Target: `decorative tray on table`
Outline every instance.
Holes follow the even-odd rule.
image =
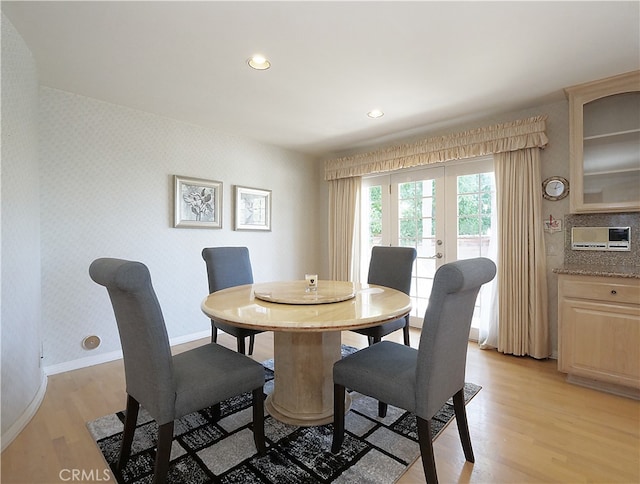
[[[323,304],[340,302],[355,298],[355,291],[354,284],[350,282],[340,281],[326,281],[320,280],[315,288],[310,288],[305,280],[300,281],[280,282],[275,282],[259,284],[254,284],[254,296],[258,299],[269,302],[287,304]]]

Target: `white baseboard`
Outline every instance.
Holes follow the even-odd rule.
[[[31,420],[39,408],[45,396],[48,380],[48,376],[73,370],[88,367],[122,358],[122,350],[111,352],[52,365],[43,368],[41,374],[41,380],[40,385],[36,394],[17,421],[0,437],[2,452],[15,439]],[[204,331],[174,338],[170,340],[170,345],[173,346],[205,338],[211,338],[211,331]]]
[[[211,335],[211,329],[199,332],[186,335],[179,337],[177,337],[170,339],[170,345],[173,346],[194,341],[199,339],[208,338],[210,341]]]
[[[92,366],[116,360],[121,359],[123,355],[121,350],[111,352],[87,357],[61,363],[44,367],[44,373],[47,375],[52,375],[74,370]],[[173,346],[194,341],[199,339],[211,337],[211,330],[194,333],[170,339],[170,345]]]
[[[112,361],[117,360],[122,358],[122,351],[120,350],[82,358],[44,367],[44,371],[48,376],[66,372]]]
[[[22,414],[16,421],[1,437],[1,451],[3,452],[27,425],[36,413],[40,406],[45,396],[47,385],[47,376],[44,371],[42,371],[40,385],[34,397]]]

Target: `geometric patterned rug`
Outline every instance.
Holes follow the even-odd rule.
[[[383,420],[377,416],[378,402],[367,396],[351,392],[352,403],[345,420],[345,439],[340,455],[330,453],[332,434],[332,424],[313,427],[299,427],[282,423],[265,414],[266,455],[260,456],[256,451],[251,428],[252,414],[250,392],[221,403],[221,419],[213,421],[209,408],[186,416],[176,421],[168,477],[169,483],[292,483],[374,483],[387,484],[395,482],[420,455],[415,417],[409,413],[389,405],[387,415]],[[115,469],[123,433],[124,411],[102,417],[87,424],[88,429],[101,451],[115,480],[120,484],[151,483],[155,456],[154,444],[157,438],[157,425],[141,406],[129,461],[121,473]],[[434,440],[454,416],[453,406],[450,400],[431,421]],[[265,367],[265,393],[269,394],[273,387],[273,360],[262,363]],[[477,385],[465,383],[465,402],[469,401],[481,388]],[[343,355],[352,352],[355,348],[343,346]]]

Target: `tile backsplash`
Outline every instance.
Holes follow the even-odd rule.
[[[640,266],[640,211],[631,213],[609,213],[587,214],[567,214],[564,218],[565,235],[564,252],[564,264],[579,264],[625,266]],[[614,227],[616,226],[631,226],[630,237],[630,251],[617,252],[571,250],[571,227]]]

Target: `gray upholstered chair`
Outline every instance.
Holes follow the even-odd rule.
[[[464,399],[465,372],[468,338],[476,299],[481,286],[494,278],[496,271],[495,263],[485,258],[475,258],[446,264],[437,269],[425,317],[418,349],[387,341],[365,348],[335,363],[333,371],[334,385],[334,428],[332,452],[336,454],[340,451],[344,437],[345,407],[345,387],[416,414],[421,455],[427,483],[435,484],[437,480],[431,435],[431,419],[452,396],[458,429],[466,460],[474,463],[474,458],[469,434]]]
[[[410,294],[413,265],[418,252],[413,248],[405,247],[374,246],[372,249],[367,282],[392,288]],[[402,328],[403,332],[404,345],[410,346],[409,329],[409,314],[407,316],[372,327],[354,330],[356,332],[367,336],[370,345],[380,342],[383,337]]]
[[[230,287],[254,283],[248,248],[244,247],[214,247],[203,249],[202,256],[206,264],[210,294],[211,293]],[[263,331],[237,327],[220,321],[211,320],[212,334],[212,341],[217,343],[217,330],[219,329],[237,338],[237,349],[239,353],[245,354],[245,338],[249,337],[249,355],[253,354],[255,335]]]
[[[128,460],[134,435],[139,405],[143,406],[158,424],[158,439],[153,483],[165,482],[169,464],[174,425],[174,420],[193,412],[212,406],[217,419],[220,415],[220,402],[234,396],[247,392],[253,392],[253,428],[255,445],[259,452],[265,453],[263,392],[264,370],[260,364],[247,357],[219,345],[212,343],[172,356],[164,320],[147,267],[142,263],[110,258],[102,258],[94,261],[89,268],[90,277],[97,283],[106,287],[114,310],[124,358],[127,400],[123,439],[117,469],[121,470]]]

